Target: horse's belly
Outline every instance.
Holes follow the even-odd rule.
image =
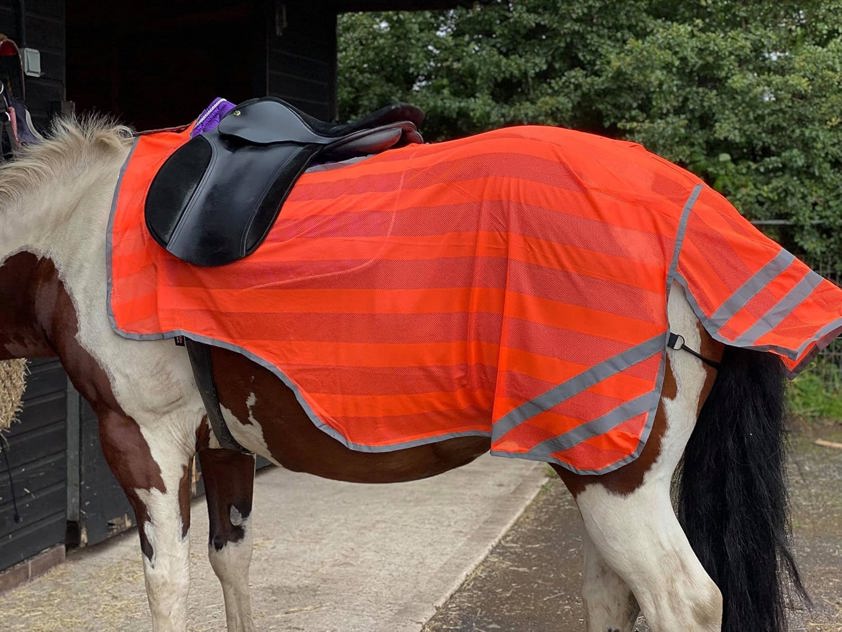
[[[486,437],[460,437],[389,452],[364,452],[350,449],[317,428],[298,403],[293,392],[270,372],[241,355],[222,349],[213,349],[214,374],[221,404],[229,427],[236,439],[247,448],[289,469],[338,480],[367,483],[401,482],[428,477],[468,463],[489,450],[490,439]]]

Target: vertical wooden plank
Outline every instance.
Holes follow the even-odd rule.
[[[277,2],[274,7],[285,6],[285,27],[279,36],[276,32],[270,33],[269,41],[268,94],[280,97],[312,115],[324,119],[333,119],[336,113],[336,12],[313,4],[293,4]]]
[[[80,518],[80,451],[81,441],[80,437],[81,429],[80,411],[81,399],[79,394],[68,379],[66,387],[66,421],[67,455],[67,522],[78,522]]]

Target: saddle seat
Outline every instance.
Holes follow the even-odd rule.
[[[145,221],[150,234],[163,247],[178,258],[199,266],[216,266],[233,262],[252,253],[265,238],[299,176],[311,165],[378,153],[391,148],[423,141],[417,127],[425,117],[421,110],[407,103],[387,106],[357,121],[341,124],[321,121],[305,114],[278,98],[267,97],[245,101],[222,119],[217,128],[194,137],[174,152],[159,169],[150,186],[145,205]]]

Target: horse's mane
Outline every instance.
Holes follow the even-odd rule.
[[[43,142],[25,147],[15,159],[0,166],[0,203],[20,199],[35,186],[53,181],[70,170],[81,171],[106,156],[113,156],[125,150],[131,143],[131,130],[107,116],[94,115],[78,119],[72,116],[54,119],[49,137]]]

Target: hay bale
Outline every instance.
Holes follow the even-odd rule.
[[[0,361],[0,431],[8,429],[11,425],[22,408],[22,399],[25,388],[27,369],[27,362],[24,358],[5,361]]]

